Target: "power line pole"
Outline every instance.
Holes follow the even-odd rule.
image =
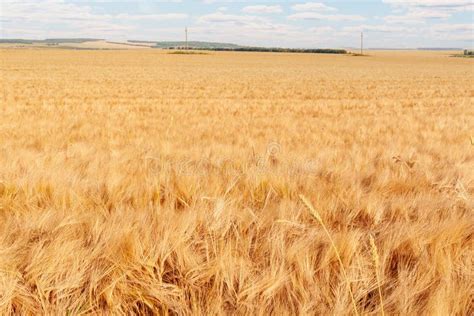
[[[363,55],[363,32],[361,32],[361,43],[360,50],[360,54]]]
[[[189,28],[185,27],[185,49],[188,50],[188,29]]]

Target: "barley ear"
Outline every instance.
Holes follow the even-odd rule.
[[[308,210],[309,210],[311,214],[318,222],[324,226],[324,224],[321,217],[318,212],[317,212],[309,201],[305,196],[301,195],[299,195],[300,198],[305,205]]]
[[[300,194],[299,197],[302,201],[311,214],[321,225],[328,238],[335,253],[338,261],[341,268],[342,273],[348,289],[351,299],[355,315],[359,315],[353,293],[350,284],[348,277],[346,272],[339,252],[332,237],[323,220],[319,213],[315,209],[312,204],[305,196]]]
[[[381,312],[383,316],[385,315],[384,309],[383,300],[381,289],[381,285],[379,271],[379,264],[380,260],[375,242],[373,235],[370,235],[369,238],[371,247],[371,251],[374,262],[377,282],[378,291],[380,302],[381,308]]]

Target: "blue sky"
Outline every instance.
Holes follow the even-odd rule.
[[[142,40],[182,40],[184,36],[184,26],[188,26],[190,40],[229,42],[247,45],[294,47],[355,47],[359,45],[360,32],[364,30],[365,46],[370,47],[403,48],[420,47],[473,47],[474,37],[473,15],[474,11],[474,0],[376,0],[354,1],[241,1],[224,0],[128,1],[26,0],[0,0],[0,29],[2,38],[25,38],[36,39],[66,37],[90,37],[121,41],[129,39]]]

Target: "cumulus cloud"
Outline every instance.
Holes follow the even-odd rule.
[[[327,11],[336,11],[337,9],[326,5],[322,3],[318,2],[306,2],[308,3],[296,4],[291,7],[294,11],[314,12],[314,11],[318,12]]]
[[[242,9],[242,12],[253,14],[267,14],[280,13],[283,11],[280,5],[254,5],[252,6],[247,6]]]
[[[423,7],[440,8],[466,8],[471,7],[471,9],[474,5],[473,0],[383,0],[383,2],[389,4],[397,6]]]
[[[397,23],[412,24],[423,23],[427,20],[431,20],[448,19],[452,14],[445,12],[426,10],[412,10],[402,15],[389,15],[384,17],[384,20],[388,23],[394,23],[399,24]]]
[[[295,4],[291,6],[292,10],[297,12],[290,15],[286,18],[293,21],[302,20],[322,20],[339,22],[342,21],[362,21],[366,19],[359,15],[342,14],[330,13],[331,12],[337,11],[337,9],[333,7],[328,6],[323,3],[319,2],[307,2],[305,3]]]
[[[228,14],[221,12],[217,12],[209,14],[198,17],[198,23],[228,23],[242,25],[254,23],[264,23],[268,21],[267,19],[261,17],[249,15],[242,15]]]
[[[135,14],[123,13],[125,14],[118,14],[98,13],[94,12],[90,6],[76,3],[67,3],[61,0],[15,1],[11,1],[5,0],[2,4],[0,14],[0,20],[9,21],[2,26],[2,36],[12,36],[18,34],[18,30],[27,28],[43,30],[44,37],[54,34],[61,34],[64,36],[76,37],[86,33],[90,37],[102,37],[107,36],[122,35],[137,28],[137,23],[144,21],[158,21],[180,20],[185,19],[189,16],[184,13]],[[61,29],[54,28],[52,25],[61,25]],[[25,32],[25,36],[37,33],[31,32]]]
[[[423,23],[427,20],[440,19],[447,19],[460,12],[472,11],[474,8],[474,2],[471,0],[383,0],[383,2],[392,6],[399,12],[403,12],[403,14],[389,15],[384,18],[387,23]]]
[[[28,1],[10,2],[6,2],[2,3],[2,9],[0,12],[0,17],[9,19],[11,21],[19,21],[42,22],[53,23],[58,22],[75,24],[79,22],[96,23],[100,22],[113,28],[125,20],[135,21],[142,20],[167,20],[184,19],[188,17],[188,14],[178,13],[148,14],[102,14],[94,13],[90,7],[86,5],[80,5],[72,3],[66,3],[60,0],[44,0],[33,2]],[[120,28],[124,28],[123,24]]]
[[[120,14],[112,17],[120,20],[124,19],[129,20],[153,20],[157,21],[166,20],[179,20],[188,18],[188,15],[183,13],[166,13],[162,14],[149,14],[141,15],[143,14],[136,15],[124,14]]]
[[[365,25],[351,26],[343,27],[343,32],[354,32],[358,33],[363,32],[384,33],[405,33],[410,32],[414,29],[410,28],[401,26],[379,25],[371,25],[363,24]]]
[[[229,42],[253,46],[262,46],[311,47],[312,45],[310,41],[312,38],[308,35],[306,30],[294,25],[276,22],[268,16],[229,14],[221,12],[210,13],[197,18],[197,24],[192,28],[192,32],[200,35],[196,38],[199,40]]]
[[[431,26],[431,30],[439,32],[447,32],[458,31],[473,32],[474,30],[474,25],[472,24],[438,24]]]
[[[306,12],[302,13],[298,13],[287,16],[289,20],[323,20],[340,22],[341,21],[361,21],[365,20],[365,18],[359,15],[332,14],[323,14],[315,12]]]

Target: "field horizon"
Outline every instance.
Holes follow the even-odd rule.
[[[474,70],[471,58],[454,58],[446,51],[370,51],[369,56],[236,52],[211,52],[204,54],[171,54],[161,50],[96,50],[8,49],[0,48],[0,315],[70,314],[257,315],[472,315],[474,210]]]

